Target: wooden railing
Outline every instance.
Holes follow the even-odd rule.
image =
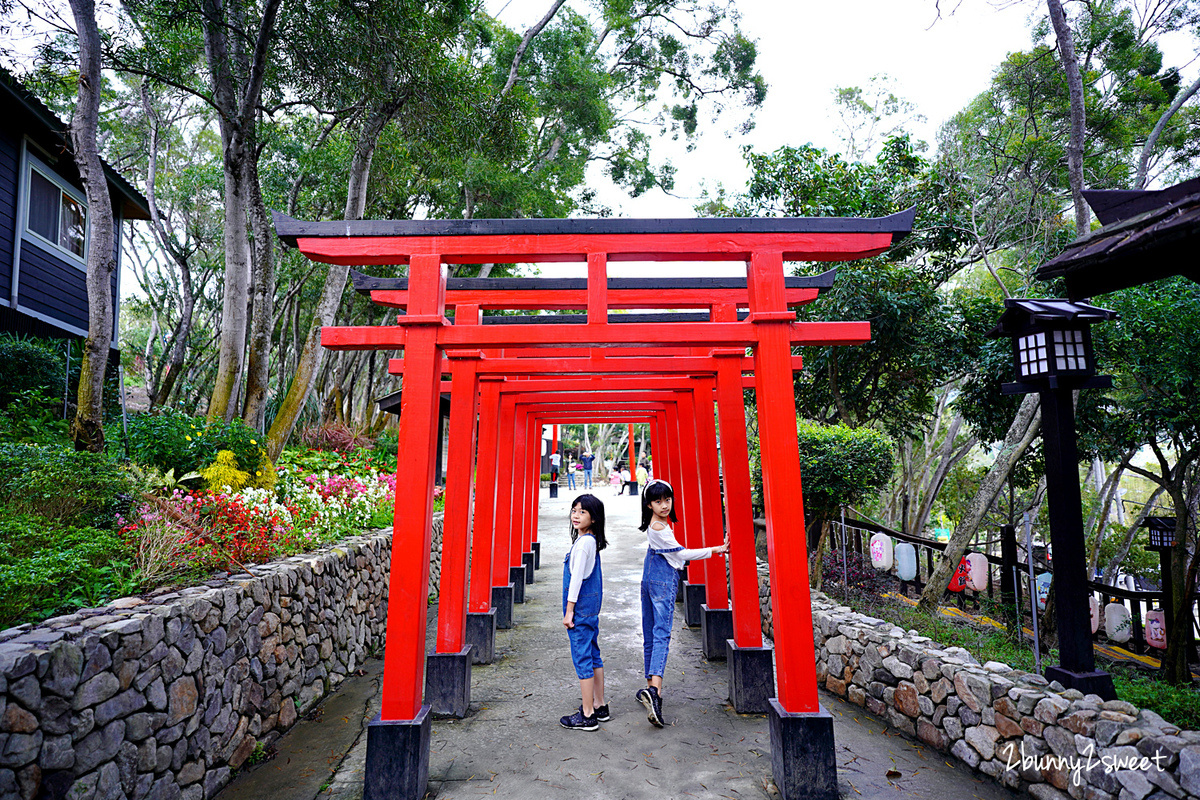
[[[1015,529],[1011,526],[1004,526],[996,539],[980,542],[966,551],[982,553],[988,560],[987,589],[978,593],[950,592],[959,608],[978,607],[978,598],[985,593],[991,601],[1011,594],[1024,614],[1029,610],[1028,562],[1019,560]],[[899,542],[909,542],[917,548],[917,573],[913,581],[901,581],[901,591],[905,593],[910,586],[922,592],[936,565],[935,555],[946,551],[946,543],[893,530],[866,520],[846,518],[845,523],[848,548],[860,555],[868,556],[870,534],[882,533]],[[1148,646],[1145,641],[1142,605],[1162,608],[1162,591],[1135,591],[1092,580],[1090,586],[1100,605],[1101,613],[1109,602],[1120,602],[1129,610],[1131,623],[1131,640],[1120,645],[1138,654],[1162,652]],[[1191,607],[1193,652],[1200,605],[1200,593],[1193,595]],[[1053,572],[1052,566],[1035,557],[1035,573]],[[840,542],[836,536],[831,549],[840,554]],[[841,520],[833,520],[834,532],[839,531]],[[998,544],[1001,556],[991,552]],[[1099,639],[1103,634],[1103,628],[1093,637]],[[1003,556],[1007,550],[1009,558]]]

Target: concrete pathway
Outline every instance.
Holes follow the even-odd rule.
[[[578,688],[561,619],[561,565],[569,544],[567,519],[573,491],[551,501],[543,491],[539,532],[543,556],[536,582],[526,588],[527,603],[516,606],[514,629],[498,632],[496,663],[473,667],[471,713],[463,720],[434,720],[432,732],[429,797],[444,800],[490,796],[518,798],[778,798],[771,776],[769,733],[765,715],[737,715],[727,703],[726,665],[702,658],[698,632],[685,628],[678,613],[664,684],[665,729],[652,728],[634,697],[643,680],[639,590],[645,538],[638,530],[638,498],[596,490],[607,510],[609,547],[601,554],[606,582],[600,641],[613,720],[596,732],[566,731],[557,720],[579,706]],[[369,662],[362,676],[351,678],[325,703],[318,719],[306,720],[279,741],[277,757],[238,777],[220,796],[220,800],[269,797],[273,800],[357,800],[361,797],[366,737],[347,745],[347,732],[378,714],[379,662]],[[943,755],[891,732],[864,710],[822,692],[822,704],[834,714],[841,795],[845,798],[943,796],[1000,800],[1014,795],[951,762]],[[430,651],[435,622],[430,609]]]

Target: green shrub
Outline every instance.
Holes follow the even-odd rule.
[[[199,442],[204,420],[168,408],[155,413],[140,414],[129,416],[128,423],[129,457],[135,462],[156,467],[163,472],[174,471],[174,475],[179,476],[196,471],[212,459],[202,461],[205,455]]]
[[[388,471],[395,471],[398,452],[398,433],[394,431],[385,431],[376,438],[372,451],[374,459],[381,465],[381,469]]]
[[[134,416],[129,419],[129,455],[132,460],[157,467],[164,472],[173,470],[176,477],[197,471],[213,462],[220,450],[232,450],[241,470],[252,473],[257,469],[264,450],[262,436],[239,419],[228,422],[219,420],[210,422],[202,417],[194,417],[172,409],[164,409],[159,412]]]
[[[127,513],[132,505],[135,488],[132,476],[106,455],[88,452],[77,452],[65,446],[8,445],[0,445],[0,499],[10,510],[20,513],[31,513],[66,524],[108,528],[113,526],[118,515]]]
[[[116,533],[89,527],[58,526],[34,515],[0,512],[0,629],[25,621],[34,621],[81,607],[98,605],[127,593],[133,588],[129,578],[131,571],[122,542]]]
[[[247,471],[238,469],[233,452],[228,450],[221,450],[217,455],[213,463],[201,470],[201,474],[205,482],[205,488],[211,492],[235,492],[245,487],[250,480],[251,475]]]
[[[61,397],[64,387],[65,352],[60,340],[41,340],[30,337],[20,337],[7,334],[0,336],[0,407],[8,406],[18,394],[29,389],[40,390],[50,397]]]
[[[65,444],[68,440],[69,422],[62,418],[62,402],[56,398],[47,397],[43,389],[35,387],[17,393],[0,413],[0,441],[18,443],[47,444]]]

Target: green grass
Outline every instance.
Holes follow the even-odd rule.
[[[1030,644],[1016,641],[1008,632],[989,626],[979,626],[941,616],[931,616],[905,604],[859,592],[847,594],[838,591],[841,587],[833,585],[826,588],[826,593],[860,613],[886,620],[906,630],[915,630],[944,646],[957,646],[966,649],[981,663],[997,661],[1027,672],[1035,672],[1034,654]],[[1118,697],[1140,708],[1154,711],[1170,723],[1187,730],[1200,730],[1200,692],[1195,687],[1170,685],[1158,679],[1155,672],[1122,663],[1104,664],[1112,676]],[[1052,648],[1049,653],[1042,652],[1042,666],[1058,663],[1058,651]],[[981,602],[982,612],[996,620],[1001,618],[1000,611]]]

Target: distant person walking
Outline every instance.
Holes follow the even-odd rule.
[[[560,453],[557,451],[550,455],[551,474],[550,478],[551,482],[557,483],[559,470],[562,457]]]
[[[581,461],[583,470],[583,489],[591,489],[593,485],[592,481],[593,469],[595,458],[591,452],[585,452],[582,457]]]
[[[637,483],[633,488],[634,495],[638,493],[638,487],[644,487],[648,484],[649,476],[647,467],[644,462],[639,462],[636,472],[636,479]]]
[[[576,478],[575,474],[580,465],[572,458],[569,461],[567,470],[568,474],[568,489],[576,489]]]

